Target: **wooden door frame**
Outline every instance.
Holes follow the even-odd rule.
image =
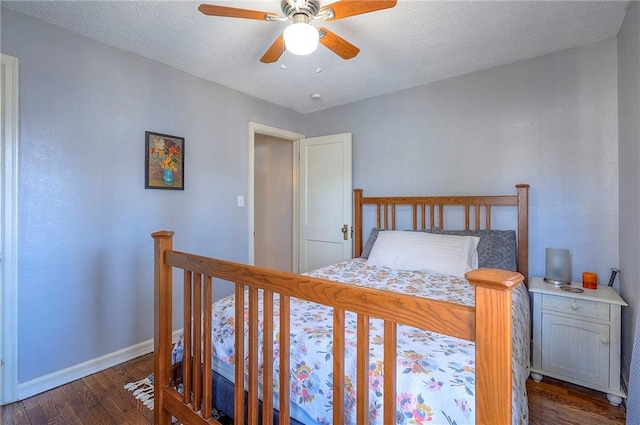
[[[0,259],[3,263],[0,285],[0,351],[0,359],[5,363],[0,369],[0,404],[7,404],[18,400],[18,384],[17,365],[18,361],[17,338],[18,331],[17,324],[17,228],[18,136],[18,58],[2,54],[1,61],[3,103],[0,108],[3,124],[3,131],[0,150],[2,160],[0,166],[2,187],[0,191],[2,207],[0,222],[3,238]]]
[[[247,193],[248,217],[248,264],[254,265],[255,261],[255,186],[254,182],[255,174],[255,142],[256,134],[271,136],[283,139],[291,140],[293,147],[293,157],[292,161],[293,177],[293,185],[292,189],[293,201],[293,221],[292,225],[293,247],[293,255],[292,264],[294,273],[298,273],[298,242],[299,228],[298,175],[299,166],[298,161],[299,150],[298,149],[298,141],[306,136],[303,134],[270,126],[253,122],[249,122],[248,171],[248,189]]]

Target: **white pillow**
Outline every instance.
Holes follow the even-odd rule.
[[[401,231],[385,231],[379,233],[366,263],[376,266],[383,266],[397,269],[418,271],[426,270],[448,275],[463,277],[465,273],[478,268],[477,247],[480,237],[435,234],[423,232]]]

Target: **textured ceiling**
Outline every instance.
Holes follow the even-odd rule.
[[[343,60],[322,46],[310,56],[294,56],[286,51],[276,64],[262,64],[259,59],[285,27],[286,23],[206,16],[198,12],[199,1],[3,1],[3,6],[239,91],[300,112],[310,112],[420,85],[589,43],[615,38],[626,13],[629,1],[422,1],[400,0],[394,8],[321,24],[361,49],[359,55],[350,60]],[[280,13],[280,0],[245,1],[204,1],[213,4]],[[311,93],[321,93],[321,100],[311,100]],[[321,0],[323,7],[332,0]]]

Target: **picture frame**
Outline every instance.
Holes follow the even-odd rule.
[[[145,189],[152,189],[184,190],[184,167],[185,139],[181,137],[147,131],[145,133]]]

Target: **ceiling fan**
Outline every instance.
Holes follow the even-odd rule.
[[[275,22],[292,22],[262,56],[260,61],[264,63],[272,63],[278,60],[286,48],[291,53],[299,55],[305,55],[315,51],[319,42],[345,60],[353,58],[359,53],[360,49],[324,27],[315,27],[309,23],[318,19],[326,21],[331,21],[394,7],[398,0],[342,0],[320,7],[320,0],[281,0],[281,9],[284,16],[280,16],[274,13],[207,4],[201,4],[198,9],[205,15],[270,21]]]

